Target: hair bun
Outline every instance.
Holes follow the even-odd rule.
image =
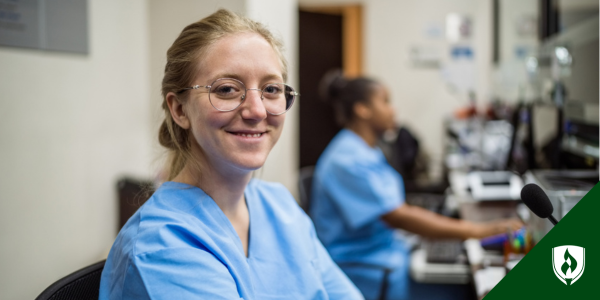
[[[330,104],[332,104],[335,100],[339,98],[341,92],[347,84],[348,80],[344,77],[341,69],[336,68],[328,71],[324,74],[319,84],[319,95],[322,100]]]

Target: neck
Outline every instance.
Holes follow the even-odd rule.
[[[173,180],[196,186],[200,188],[213,199],[228,219],[238,235],[245,255],[248,256],[249,234],[250,219],[249,218],[249,211],[244,196],[244,191],[251,178],[251,171],[240,169],[230,165],[209,160],[200,150],[197,156],[199,160],[198,168],[194,168],[189,162],[184,168]]]
[[[201,164],[201,172],[196,171],[189,163],[184,168],[172,181],[183,182],[198,187],[211,197],[229,219],[235,218],[246,211],[246,205],[244,199],[244,191],[251,178],[251,172],[248,171],[234,170],[226,168],[217,168],[205,160]]]
[[[359,120],[358,120],[354,122],[345,127],[348,129],[352,131],[362,138],[370,147],[375,147],[377,142],[379,138],[379,135],[366,124],[361,124],[363,123]]]

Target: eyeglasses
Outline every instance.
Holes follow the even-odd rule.
[[[247,89],[241,81],[231,78],[221,78],[216,80],[210,85],[205,86],[197,85],[179,90],[177,94],[183,93],[188,90],[204,88],[208,89],[209,93],[209,100],[212,106],[219,111],[226,112],[235,110],[245,99],[248,90],[256,90],[261,92],[261,99],[268,113],[272,115],[280,115],[288,111],[291,107],[296,97],[301,95],[288,85],[281,83],[270,83],[265,85],[260,89]]]

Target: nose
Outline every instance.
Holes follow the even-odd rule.
[[[260,121],[267,117],[267,112],[263,102],[261,98],[262,93],[260,89],[247,89],[245,97],[243,102],[241,106],[241,115],[243,119],[254,120]]]

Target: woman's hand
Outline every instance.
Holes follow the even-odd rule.
[[[382,216],[382,220],[390,226],[395,228],[399,228],[430,238],[455,238],[459,239],[482,238],[498,234],[505,233],[511,230],[515,231],[522,227],[523,223],[517,219],[506,219],[482,223],[476,223],[464,220],[459,220],[446,217],[416,206],[404,204],[394,210]]]
[[[480,239],[490,236],[504,233],[508,233],[510,231],[515,231],[521,228],[524,224],[520,220],[512,218],[514,219],[505,219],[493,221],[485,223],[472,223],[472,237]]]

